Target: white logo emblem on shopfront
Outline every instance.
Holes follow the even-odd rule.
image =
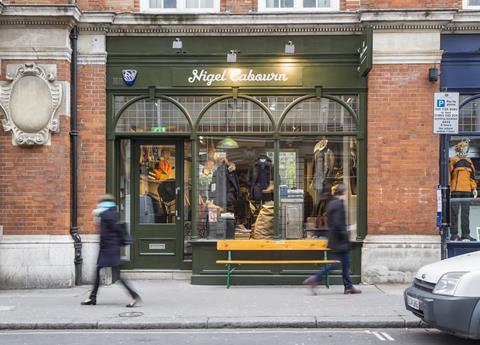
[[[122,74],[123,78],[124,81],[127,86],[133,86],[135,82],[137,75],[137,70],[129,69],[125,70],[122,70]]]
[[[225,82],[229,81],[234,82],[256,82],[260,83],[265,82],[284,82],[289,80],[288,76],[284,73],[277,73],[273,72],[267,73],[255,73],[253,69],[243,70],[239,68],[232,68],[230,69],[224,69],[222,73],[210,73],[205,69],[200,70],[196,69],[192,70],[191,76],[187,79],[190,84],[197,82],[205,82],[207,86],[211,86],[214,82]]]

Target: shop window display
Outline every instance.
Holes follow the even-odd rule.
[[[451,216],[450,241],[476,241],[480,239],[480,201],[477,197],[477,181],[479,181],[480,157],[480,137],[466,137],[454,136],[450,138],[449,155],[449,182],[451,190]]]
[[[295,137],[280,140],[280,159],[285,156],[281,153],[294,153],[295,159],[288,159],[283,163],[287,165],[285,179],[279,187],[280,192],[281,230],[282,238],[316,238],[326,236],[328,229],[326,211],[326,206],[333,194],[336,185],[341,184],[348,186],[346,196],[347,224],[355,238],[356,228],[356,203],[357,195],[356,188],[357,176],[356,141],[354,137],[331,137],[318,139]],[[295,175],[294,179],[287,176]]]
[[[347,204],[349,229],[356,230],[356,141],[354,137],[335,137],[315,139],[296,137],[280,140],[279,163],[275,162],[274,146],[272,141],[259,138],[235,137],[229,138],[237,144],[229,148],[222,148],[223,137],[201,137],[199,141],[199,199],[198,230],[200,238],[219,239],[223,238],[240,239],[275,239],[275,216],[280,215],[278,236],[285,239],[314,238],[324,236],[327,229],[326,205],[336,185],[342,183],[349,186]],[[277,189],[274,184],[276,168],[280,177],[280,184]],[[279,193],[279,210],[275,210],[275,193]]]
[[[198,231],[200,237],[213,239],[222,238],[273,238],[274,232],[273,221],[274,163],[267,153],[273,150],[273,143],[259,138],[230,138],[231,142],[235,142],[237,147],[227,148],[222,147],[225,137],[201,137],[199,144],[199,206]]]

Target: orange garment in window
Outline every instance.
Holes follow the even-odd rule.
[[[170,176],[172,169],[171,163],[167,160],[160,160],[158,169],[155,170],[156,178],[156,179],[161,181],[162,180],[168,179]]]
[[[475,179],[475,169],[473,163],[470,158],[463,158],[456,156],[450,159],[449,169],[450,173],[450,183],[452,192],[471,192],[476,189],[477,185]]]

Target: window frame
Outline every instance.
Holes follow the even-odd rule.
[[[303,0],[294,0],[294,6],[290,8],[266,8],[266,0],[258,0],[258,12],[316,12],[325,12],[340,11],[340,0],[330,0],[330,7],[320,8],[307,8],[303,7]]]
[[[177,0],[177,8],[150,8],[150,0],[140,0],[140,8],[141,12],[148,13],[220,13],[220,0],[213,0],[213,8],[186,8],[186,0]]]
[[[470,5],[470,0],[463,0],[463,9],[467,9],[478,10],[480,9],[480,5]]]

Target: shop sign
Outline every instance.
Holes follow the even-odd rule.
[[[133,86],[136,80],[137,76],[137,70],[131,69],[125,69],[127,70],[122,70],[122,76],[124,81],[127,86]]]
[[[458,134],[459,110],[459,93],[455,93],[451,92],[447,93],[441,93],[439,92],[434,94],[434,133],[439,134]]]
[[[217,68],[201,67],[188,69],[184,68],[176,68],[173,72],[173,86],[193,86],[197,87],[224,86],[297,86],[302,85],[302,71],[299,67],[283,66],[282,67],[266,68],[247,67]]]
[[[362,42],[361,46],[357,51],[359,55],[359,65],[357,68],[357,70],[361,76],[366,77],[371,69],[372,68],[373,60],[372,46],[373,40],[373,30],[371,27],[367,27],[364,32],[362,36]]]

